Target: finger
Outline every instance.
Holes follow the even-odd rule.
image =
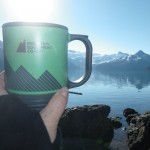
[[[0,73],[0,95],[7,95],[8,94],[6,90],[5,89],[5,85],[4,78],[5,72],[3,71],[1,72]]]
[[[49,115],[46,117],[51,117],[51,120],[53,117],[53,119],[56,123],[56,119],[58,121],[60,118],[62,114],[63,113],[67,103],[68,94],[68,90],[67,88],[63,88],[55,94],[49,102],[47,106],[44,108],[44,112]]]
[[[50,138],[52,142],[55,140],[57,128],[58,123],[61,116],[62,115],[67,104],[68,98],[68,89],[66,88],[62,88],[61,90],[54,95],[48,104],[40,113],[41,116],[46,127],[49,134]]]
[[[4,76],[5,72],[3,71],[1,72],[0,73],[0,79],[3,80],[4,80]]]
[[[6,90],[5,89],[1,89],[0,87],[0,96],[3,95],[7,95],[8,94]]]
[[[0,73],[0,88],[5,88],[4,77],[5,72],[4,71]]]
[[[57,93],[56,93],[50,101],[48,105],[47,106],[48,110],[52,112],[55,117],[56,118],[58,118],[59,119],[64,111],[65,108],[67,103],[68,97],[68,90],[67,88],[63,88]],[[57,115],[57,116],[54,115],[58,114]]]

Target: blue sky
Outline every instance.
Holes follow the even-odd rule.
[[[132,54],[136,53],[138,50],[142,50],[150,55],[150,0],[0,0],[0,25],[6,22],[17,21],[40,21],[45,22],[56,23],[64,25],[69,28],[69,33],[82,34],[88,35],[91,42],[93,46],[93,50],[95,53],[106,54],[116,53],[119,51]],[[74,42],[74,44],[70,44],[70,47],[78,50],[83,49],[83,45],[78,42]],[[2,32],[0,32],[0,40],[2,40]]]

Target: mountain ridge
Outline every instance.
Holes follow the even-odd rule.
[[[93,53],[93,60],[92,62],[93,70],[97,70],[110,71],[141,71],[146,70],[150,71],[150,55],[141,50],[140,50],[133,54],[124,53],[120,51],[118,53],[114,54],[106,54],[104,55]],[[69,50],[68,53],[68,67],[70,71],[70,75],[75,69],[80,68],[80,70],[84,70],[85,62],[85,52],[76,51],[72,50]],[[0,70],[4,69],[3,68],[3,44],[1,40],[0,42]]]
[[[116,54],[105,54],[107,55],[95,54],[94,52],[93,57],[93,63],[92,61],[93,69],[108,71],[137,71],[150,70],[150,55],[148,54],[147,54],[141,50],[140,50],[133,54],[129,54],[121,52],[119,52]],[[81,62],[82,59],[84,59],[83,56],[84,54],[80,52],[77,53],[77,52],[71,50],[69,55],[69,59],[73,58],[71,62],[72,63],[77,65],[77,66],[81,65],[80,66],[82,65],[78,63]],[[76,56],[76,57],[74,56],[75,54]]]

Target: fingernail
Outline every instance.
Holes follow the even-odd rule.
[[[60,89],[59,93],[65,97],[67,98],[68,96],[68,88],[64,87]]]

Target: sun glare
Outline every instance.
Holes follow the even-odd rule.
[[[11,17],[15,18],[20,21],[45,21],[50,20],[58,16],[60,9],[60,1],[58,0],[5,0],[5,6],[8,10],[8,13],[9,11]]]

